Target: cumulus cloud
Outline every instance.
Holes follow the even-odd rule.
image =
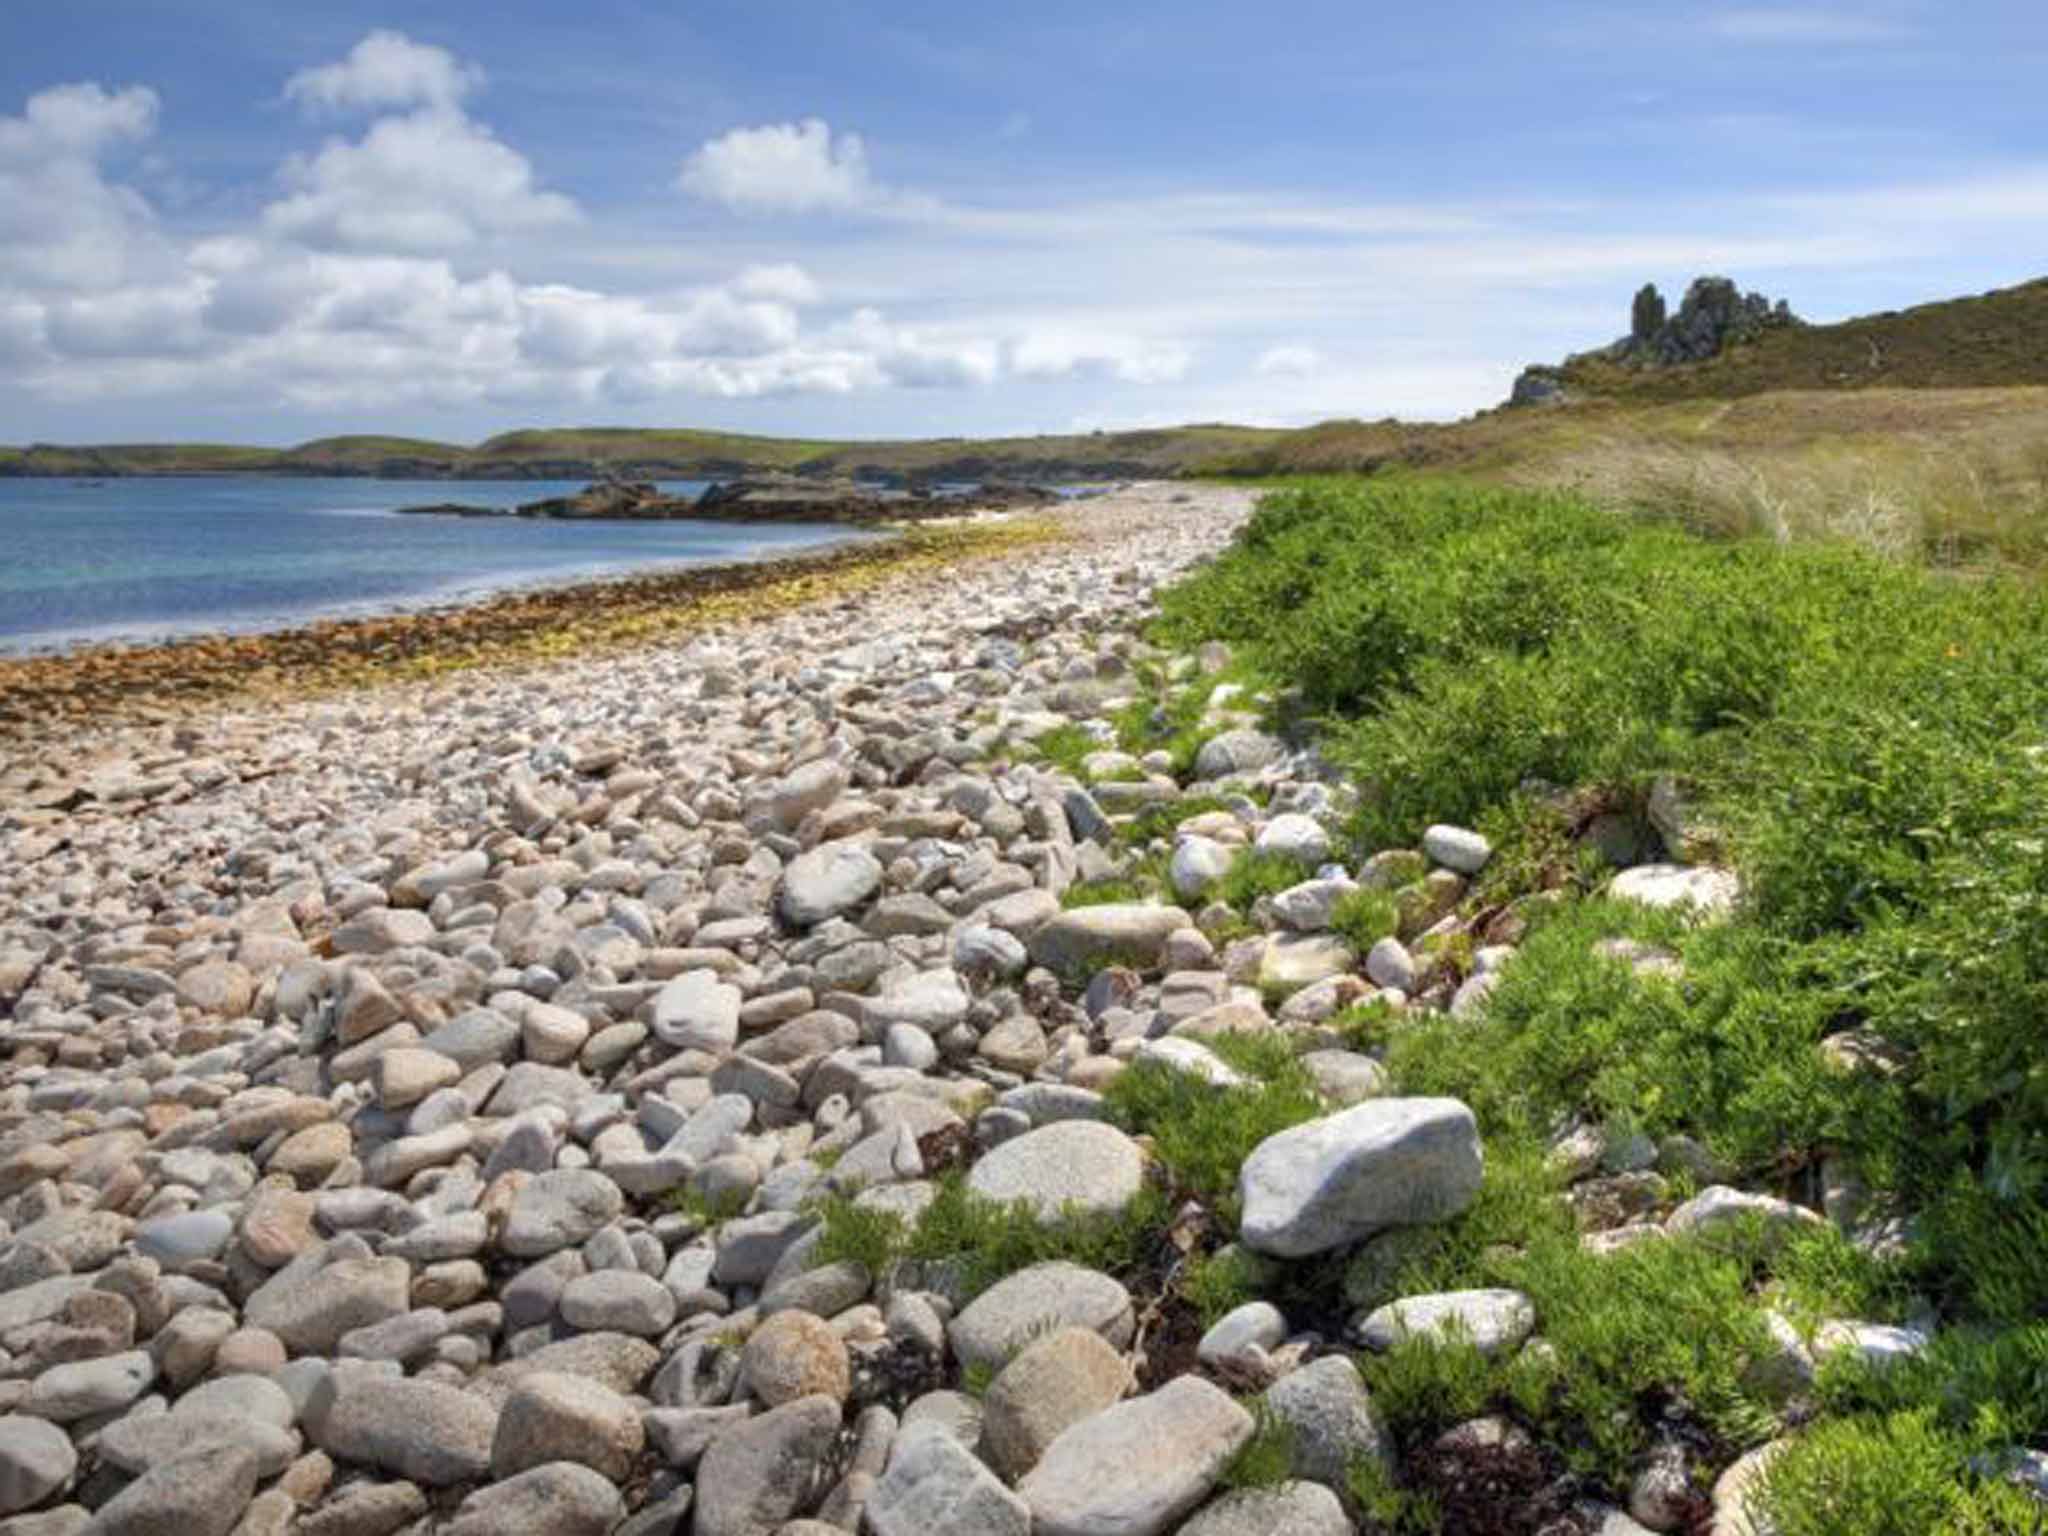
[[[160,103],[155,92],[137,85],[114,91],[90,82],[61,85],[31,96],[21,117],[0,117],[0,283],[8,279],[66,288],[95,288],[121,282],[149,259],[154,220],[144,198],[104,177],[102,159],[122,144],[148,139],[155,127]]]
[[[482,73],[441,48],[415,43],[399,32],[371,32],[344,60],[299,72],[287,83],[286,96],[311,106],[405,109],[375,119],[359,139],[330,138],[316,153],[289,157],[280,172],[289,194],[264,210],[265,227],[276,234],[323,248],[428,252],[453,249],[488,236],[523,233],[571,224],[581,215],[570,197],[540,188],[531,163],[463,110],[461,101],[482,83]]]
[[[916,201],[877,182],[870,173],[864,143],[856,133],[835,133],[824,120],[815,119],[735,129],[703,145],[685,161],[677,183],[687,194],[744,212],[767,213],[886,211],[908,207]]]
[[[312,245],[343,248],[429,251],[456,248],[484,236],[532,231],[574,223],[580,214],[571,198],[538,188],[530,162],[500,141],[485,126],[450,108],[430,108],[377,120],[359,141],[332,139],[314,155],[291,157],[282,173],[291,194],[264,210],[268,229]]]
[[[454,105],[483,85],[483,71],[437,46],[416,43],[400,31],[377,29],[365,36],[343,60],[298,71],[286,82],[285,98],[314,109],[372,109]]]

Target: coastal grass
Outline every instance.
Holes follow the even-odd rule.
[[[902,1263],[924,1274],[962,1305],[1007,1276],[1040,1263],[1063,1260],[1122,1278],[1143,1268],[1172,1216],[1164,1191],[1149,1183],[1126,1209],[1111,1213],[1068,1212],[1058,1218],[1045,1219],[1027,1202],[1002,1202],[974,1193],[957,1170],[939,1177],[932,1201],[908,1224],[893,1213],[862,1207],[854,1197],[833,1194],[815,1205],[822,1231],[812,1257],[814,1266],[852,1259],[879,1277]]]
[[[1312,1080],[1284,1036],[1254,1034],[1227,1034],[1201,1042],[1249,1080],[1244,1086],[1224,1087],[1158,1061],[1136,1061],[1106,1084],[1104,1093],[1113,1121],[1132,1134],[1150,1136],[1155,1153],[1175,1188],[1194,1196],[1233,1226],[1238,1210],[1238,1176],[1242,1163],[1262,1141],[1324,1112]]]
[[[1507,1412],[1594,1485],[1619,1493],[1662,1421],[1684,1422],[1715,1466],[1786,1427],[1747,1369],[1767,1350],[1766,1307],[1807,1326],[1827,1316],[1896,1321],[1931,1303],[1948,1333],[1994,1341],[1976,1351],[1945,1348],[1886,1387],[1831,1385],[1770,1493],[1785,1530],[2006,1530],[2007,1494],[1974,1470],[1984,1456],[2043,1436],[2039,1320],[2048,1310],[2048,1069],[2038,1045],[2048,983],[2048,607],[2033,580],[1989,565],[1965,577],[1924,543],[1698,526],[1684,517],[1645,517],[1581,496],[1424,476],[1299,484],[1268,496],[1230,551],[1165,595],[1155,640],[1182,648],[1224,639],[1250,682],[1319,720],[1324,752],[1359,788],[1347,860],[1414,843],[1435,820],[1486,828],[1502,850],[1465,911],[1514,909],[1528,932],[1476,1015],[1379,1014],[1338,1023],[1383,1052],[1398,1093],[1455,1095],[1471,1105],[1487,1138],[1487,1177],[1478,1201],[1455,1221],[1361,1249],[1343,1279],[1351,1305],[1468,1286],[1509,1285],[1531,1295],[1550,1351],[1495,1363],[1453,1343],[1413,1343],[1362,1364],[1375,1398],[1409,1447],[1480,1411]],[[1559,1128],[1580,1122],[1700,1144],[1715,1179],[1790,1193],[1811,1188],[1824,1163],[1859,1175],[1873,1212],[1913,1216],[1896,1256],[1867,1254],[1831,1231],[1788,1243],[1652,1241],[1605,1256],[1584,1251],[1545,1152]],[[1741,872],[1746,896],[1729,922],[1703,926],[1602,899],[1599,860],[1577,838],[1595,810],[1636,815],[1660,780],[1684,789],[1700,839]],[[1832,1066],[1820,1043],[1853,1029],[1888,1046],[1882,1069]],[[1637,971],[1606,940],[1663,950],[1676,971]],[[1672,1165],[1669,1198],[1682,1198],[1696,1175]],[[1386,918],[1378,908],[1356,914],[1360,940]]]
[[[275,633],[212,637],[143,648],[107,648],[51,657],[0,659],[0,736],[61,716],[160,715],[167,710],[226,699],[293,700],[372,687],[443,682],[481,668],[537,665],[610,654],[871,591],[886,581],[927,579],[956,565],[1010,557],[1066,539],[1067,531],[1049,519],[1019,519],[909,528],[888,537],[777,560],[627,578],[560,589],[512,593],[451,610],[318,623]]]

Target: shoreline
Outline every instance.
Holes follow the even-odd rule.
[[[765,615],[866,586],[890,573],[967,561],[1067,537],[1054,508],[1048,516],[926,521],[873,536],[849,534],[787,553],[508,587],[470,597],[436,598],[371,614],[332,616],[256,630],[215,627],[157,640],[87,644],[52,652],[0,655],[0,742],[53,723],[154,723],[206,704],[249,698],[294,699],[505,664],[549,662],[646,643],[744,613]]]
[[[603,562],[539,571],[454,577],[429,591],[389,597],[373,597],[292,613],[227,614],[188,621],[144,621],[105,629],[60,631],[18,641],[0,636],[0,668],[11,662],[66,660],[96,653],[151,651],[208,640],[284,634],[325,625],[431,615],[484,605],[506,598],[599,586],[642,578],[657,578],[716,568],[802,560],[840,548],[891,543],[899,529],[821,528],[817,539],[799,544],[765,547],[758,553],[654,561],[649,563]],[[381,518],[400,517],[399,511],[353,510],[346,515]]]

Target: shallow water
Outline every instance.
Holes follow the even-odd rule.
[[[89,642],[147,640],[197,632],[278,628],[316,618],[424,607],[511,588],[659,568],[753,559],[859,536],[835,524],[745,525],[715,522],[572,522],[395,515],[401,506],[446,502],[505,507],[580,490],[585,482],[419,481],[245,477],[197,477],[93,481],[0,478],[0,653],[50,650]],[[670,494],[696,496],[705,482],[664,482]]]

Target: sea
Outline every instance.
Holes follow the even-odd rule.
[[[447,502],[504,507],[583,490],[585,482],[400,480],[222,476],[73,480],[0,477],[0,654],[48,653],[108,642],[143,643],[199,634],[285,628],[316,618],[368,615],[442,606],[521,587],[769,557],[869,536],[835,524],[750,525],[708,521],[621,522],[399,515],[400,507]],[[669,481],[662,488],[677,497],[700,495],[708,482]]]

